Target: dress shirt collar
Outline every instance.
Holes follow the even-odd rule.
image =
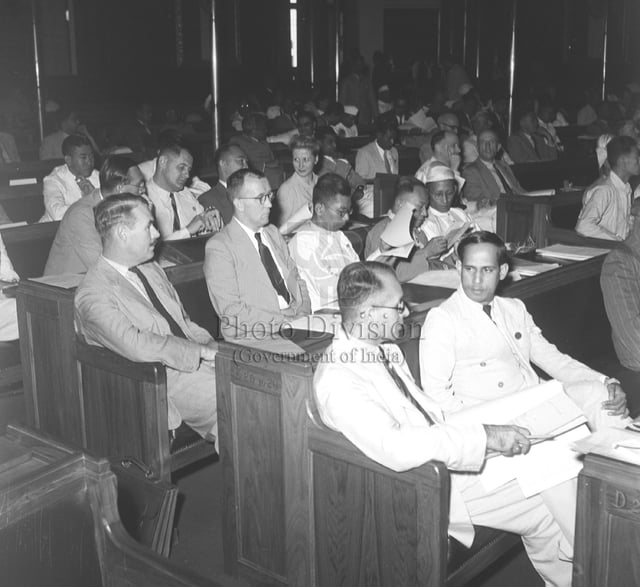
[[[495,167],[495,159],[493,162],[489,162],[479,158],[479,162],[480,160],[489,170],[493,170]]]
[[[387,160],[386,157],[387,151],[384,150],[379,144],[377,140],[376,139],[375,144],[377,149],[383,161]]]
[[[472,311],[483,312],[484,314],[483,306],[488,305],[490,306],[493,312],[495,305],[494,303],[496,298],[495,296],[488,304],[484,304],[476,302],[468,297],[460,284],[457,291],[461,297],[464,304],[469,306],[471,308],[476,308]]]
[[[627,194],[630,190],[630,182],[624,183],[620,177],[612,170],[610,173],[610,178],[613,185],[617,190]]]
[[[451,216],[452,215],[450,209],[446,212],[441,212],[429,206],[428,211],[428,216],[442,217],[442,218]]]
[[[252,243],[253,243],[257,246],[257,242],[255,238],[255,234],[260,233],[262,237],[264,230],[264,226],[257,230],[253,230],[244,224],[235,216],[234,217],[235,220],[247,235],[250,239]]]
[[[129,267],[125,266],[102,255],[101,257],[112,267],[119,273],[126,278],[129,271]]]
[[[218,181],[218,183],[222,185],[226,190],[227,187],[227,183],[226,181],[219,178]]]

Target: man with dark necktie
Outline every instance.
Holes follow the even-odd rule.
[[[274,194],[264,174],[247,169],[242,169],[232,174],[228,179],[227,188],[234,207],[234,219],[208,241],[205,252],[204,271],[212,303],[221,320],[222,333],[225,339],[248,342],[277,338],[281,327],[295,319],[311,313],[311,305],[306,286],[289,254],[287,246],[277,228],[269,223],[269,215]]]
[[[515,483],[508,483],[492,491],[485,490],[476,473],[483,467],[487,452],[495,451],[507,456],[527,453],[530,447],[525,428],[445,422],[441,409],[413,380],[401,350],[394,342],[402,331],[403,318],[408,314],[401,287],[390,267],[376,262],[359,262],[347,266],[340,275],[338,289],[342,326],[315,373],[314,385],[318,411],[325,424],[341,433],[370,458],[396,471],[410,470],[432,459],[441,460],[452,470],[451,480],[449,534],[469,547],[474,537],[473,524],[508,530],[522,535],[531,561],[547,584],[568,587],[571,581],[572,564],[562,558],[561,546],[567,546],[559,526],[540,497],[525,498]]]
[[[168,427],[174,431],[183,421],[205,439],[214,440],[217,433],[217,419],[214,362],[217,344],[209,333],[189,319],[174,288],[158,264],[151,261],[159,235],[147,202],[142,196],[119,193],[104,200],[95,207],[96,227],[103,243],[102,255],[86,275],[76,292],[75,301],[76,324],[80,333],[89,343],[106,347],[133,361],[146,362],[160,362],[167,367]]]
[[[187,149],[182,144],[176,143],[171,145],[167,144],[159,151],[156,169],[152,179],[147,183],[147,191],[149,198],[154,205],[154,212],[157,225],[162,240],[186,239],[204,232],[213,232],[219,230],[222,224],[219,212],[214,208],[204,209],[193,192],[186,185],[189,179],[193,163],[193,158]]]

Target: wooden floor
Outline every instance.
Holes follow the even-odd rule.
[[[203,466],[194,468],[174,478],[181,495],[178,507],[178,536],[172,550],[171,558],[206,577],[223,576],[222,534],[221,530],[222,486],[221,466],[215,462],[208,462]],[[540,587],[544,584],[532,567],[523,549],[519,549],[510,560],[502,560],[482,576],[471,583],[472,587],[511,587],[515,585],[519,587]],[[225,576],[221,583],[228,587],[249,587],[248,583]]]

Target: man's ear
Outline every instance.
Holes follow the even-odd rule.
[[[128,237],[128,228],[124,223],[120,223],[116,228],[115,231],[117,236],[119,240],[126,241]]]
[[[509,267],[508,263],[503,263],[505,264],[500,265],[500,271],[499,276],[501,281],[505,279],[509,271]]]
[[[462,265],[460,259],[457,259],[455,263],[456,270],[457,270],[460,275],[462,270]]]
[[[158,167],[162,169],[166,168],[168,157],[165,155],[163,155],[158,158]]]
[[[65,164],[69,165],[71,161],[71,156],[67,155],[65,155],[64,158]]]

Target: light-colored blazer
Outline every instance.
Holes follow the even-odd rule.
[[[143,362],[160,362],[168,367],[179,371],[190,372],[196,371],[200,364],[200,346],[213,340],[208,332],[190,320],[184,309],[176,291],[160,266],[153,262],[139,266],[162,304],[179,325],[189,340],[172,336],[169,324],[143,295],[101,256],[96,263],[87,273],[76,291],[75,300],[75,313],[77,329],[89,343],[103,346],[134,361]]]
[[[447,413],[500,397],[539,383],[539,378],[530,363],[535,364],[553,378],[563,383],[583,381],[604,381],[605,376],[564,354],[544,338],[522,301],[514,298],[495,297],[492,304],[492,320],[485,314],[480,304],[474,302],[459,288],[451,297],[428,313],[421,335],[420,350],[421,381],[423,388]]]
[[[68,273],[84,273],[94,264],[101,254],[102,250],[102,244],[94,223],[94,207],[103,199],[100,190],[96,190],[72,204],[65,214],[59,226],[54,240],[52,244],[44,271],[44,276]]]
[[[292,297],[289,308],[280,309],[276,292],[256,250],[246,233],[235,218],[208,241],[205,250],[204,272],[210,297],[221,322],[222,334],[227,340],[262,337],[266,327],[267,335],[272,331],[277,334],[279,327],[286,321],[311,313],[311,305],[306,286],[290,256],[286,243],[275,226],[269,224],[263,230]]]
[[[388,173],[385,163],[379,151],[375,140],[364,146],[357,151],[355,165],[356,173],[363,178],[369,180],[374,179],[377,173]],[[388,152],[390,161],[391,173],[398,174],[398,150],[393,146]]]
[[[477,201],[486,198],[495,204],[501,195],[501,186],[498,185],[492,173],[479,158],[465,167],[462,172],[462,176],[466,181],[461,195],[469,200]],[[495,165],[503,175],[515,193],[523,193],[526,191],[519,183],[509,166],[501,161],[496,160]]]

